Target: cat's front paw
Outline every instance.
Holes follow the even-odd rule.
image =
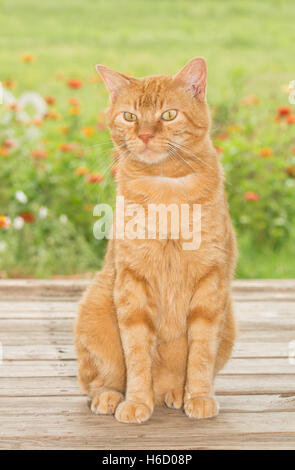
[[[185,412],[188,417],[193,418],[201,419],[210,418],[218,415],[219,411],[219,407],[218,403],[214,397],[210,396],[195,396],[195,397],[185,400],[184,408]]]
[[[167,407],[171,408],[178,409],[182,408],[183,404],[183,391],[182,387],[177,389],[173,389],[167,392],[164,400]]]
[[[114,414],[117,407],[119,403],[123,400],[123,396],[120,392],[113,390],[106,390],[97,395],[92,399],[91,406],[91,411],[96,414]]]
[[[126,400],[119,404],[116,410],[115,416],[118,421],[124,423],[141,423],[147,421],[151,415],[152,411],[148,407],[148,406],[142,403],[138,403],[130,400]]]

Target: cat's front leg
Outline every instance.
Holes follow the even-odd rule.
[[[153,324],[153,310],[147,295],[147,287],[144,280],[138,278],[129,268],[118,273],[114,293],[120,332],[125,359],[127,374],[127,381],[125,401],[121,402],[116,410],[115,416],[118,421],[128,423],[140,423],[146,421],[150,416],[153,410],[154,402],[152,380],[152,352],[155,340],[155,332]]]
[[[219,411],[219,407],[216,399],[214,393],[213,385],[216,360],[219,348],[221,330],[223,323],[228,295],[228,291],[227,283],[220,280],[217,270],[206,276],[199,282],[191,302],[188,320],[188,345],[189,349],[188,354],[187,375],[184,400],[184,408],[187,416],[194,418],[209,418],[217,415]]]

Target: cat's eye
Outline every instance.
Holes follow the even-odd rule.
[[[125,120],[131,122],[133,122],[137,120],[137,116],[135,114],[128,112],[124,112],[123,115]]]
[[[172,109],[164,112],[161,116],[162,119],[166,121],[171,121],[175,119],[179,111]]]

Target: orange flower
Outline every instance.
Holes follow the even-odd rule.
[[[98,183],[102,182],[104,178],[103,177],[103,176],[98,173],[91,173],[87,178],[87,182],[90,183]]]
[[[7,109],[15,112],[19,110],[19,108],[17,104],[15,103],[10,103],[12,104],[6,105],[6,107]]]
[[[259,103],[259,98],[256,96],[252,95],[250,96],[245,97],[239,102],[243,105],[248,105],[255,104]]]
[[[295,165],[285,168],[285,171],[289,176],[294,177],[295,177]]]
[[[35,221],[35,217],[33,213],[29,212],[25,212],[18,215],[27,223],[33,223]]]
[[[79,115],[80,113],[80,108],[78,107],[74,107],[70,108],[70,111],[69,111],[71,115]]]
[[[22,55],[21,60],[26,63],[30,63],[35,61],[36,59],[36,57],[31,54],[27,53]]]
[[[283,107],[278,107],[277,112],[277,113],[280,117],[289,115],[291,112],[291,108],[287,106],[281,106]]]
[[[259,194],[258,194],[254,192],[247,192],[245,193],[244,194],[244,199],[250,201],[258,201],[260,198]]]
[[[218,146],[215,146],[215,150],[219,153],[223,154],[224,152],[222,148]]]
[[[73,97],[70,97],[68,101],[71,106],[78,107],[80,106],[80,102],[77,98]]]
[[[34,118],[32,122],[33,124],[37,126],[41,126],[43,124],[43,120],[39,118]]]
[[[86,137],[90,137],[94,135],[94,128],[91,126],[86,126],[81,129],[81,133],[85,135]]]
[[[47,113],[46,113],[44,117],[45,119],[52,120],[60,120],[61,118],[60,114],[55,111],[51,111]]]
[[[47,158],[49,154],[48,151],[40,149],[36,149],[31,152],[31,156],[36,159],[43,159]]]
[[[226,140],[228,138],[228,134],[224,133],[220,133],[222,134],[219,134],[215,137],[219,140]]]
[[[226,128],[229,133],[237,133],[242,131],[243,130],[241,126],[236,124],[231,124],[233,125],[228,125],[227,128]]]
[[[76,157],[81,158],[85,155],[84,154],[83,150],[80,149],[75,152]]]
[[[114,160],[118,160],[120,156],[119,152],[115,152],[113,158],[114,156]]]
[[[0,216],[0,228],[4,229],[9,227],[10,225],[11,227],[11,223],[9,218],[5,216]]]
[[[287,123],[290,124],[295,124],[295,115],[289,115],[287,118]]]
[[[292,152],[295,156],[295,145],[292,149]]]
[[[78,175],[85,175],[89,173],[89,169],[86,167],[80,167],[76,169],[75,172]]]
[[[67,82],[67,84],[70,88],[77,89],[81,88],[83,85],[82,81],[78,79],[69,79]]]
[[[273,152],[272,152],[271,148],[267,147],[263,147],[265,148],[261,148],[259,152],[260,154],[260,156],[264,157],[268,157],[272,156]]]
[[[93,211],[94,207],[94,205],[92,204],[85,204],[84,206],[85,210],[89,211]]]
[[[13,81],[14,80],[7,79],[2,82],[3,87],[9,89],[13,89],[17,86],[17,82]]]
[[[61,145],[60,143],[59,150],[61,150],[63,152],[72,152],[74,149],[75,148],[75,144],[71,143],[62,143]]]
[[[0,155],[4,157],[8,156],[9,152],[8,152],[7,148],[3,147],[5,146],[0,146]]]
[[[111,172],[113,176],[116,176],[117,172],[118,168],[117,170],[117,167],[112,167]]]
[[[56,101],[54,97],[50,96],[46,96],[44,99],[45,101],[48,105],[52,105],[55,104]]]
[[[67,126],[61,126],[60,129],[61,134],[62,134],[66,135],[69,131],[69,127]]]

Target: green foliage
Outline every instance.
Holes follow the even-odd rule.
[[[248,0],[239,4],[235,1],[153,0],[142,2],[135,0],[43,0],[3,0],[1,4],[1,53],[0,81],[12,81],[10,91],[17,97],[29,90],[54,98],[55,104],[48,106],[49,117],[39,122],[33,120],[34,110],[27,109],[32,121],[25,125],[17,122],[16,113],[0,105],[0,227],[6,225],[3,216],[11,218],[12,227],[0,228],[0,270],[11,276],[33,275],[46,278],[54,274],[72,274],[100,269],[106,242],[95,240],[92,231],[94,220],[91,208],[100,201],[114,203],[115,185],[110,169],[114,159],[108,131],[104,128],[101,113],[107,105],[107,93],[102,83],[96,83],[94,65],[98,62],[137,76],[167,72],[174,73],[190,58],[199,55],[206,57],[208,64],[208,100],[213,112],[212,135],[215,143],[222,151],[220,157],[226,173],[226,186],[232,218],[237,232],[240,250],[240,259],[237,273],[239,277],[295,277],[294,248],[295,124],[288,124],[286,116],[278,119],[278,106],[290,106],[291,113],[295,114],[282,88],[294,79],[295,31],[293,23],[295,5],[292,0]],[[34,220],[27,222],[17,230],[20,214],[32,214]],[[72,78],[81,80],[82,87],[75,89],[68,86],[67,81]],[[88,182],[89,175],[103,175],[102,182]],[[15,197],[18,190],[26,194],[27,202],[21,202]],[[33,62],[22,62],[22,54],[32,54]],[[79,100],[79,105],[68,104],[71,96]],[[270,148],[269,156],[261,156],[261,149]],[[12,120],[4,124],[3,118],[11,112]],[[7,148],[7,140],[14,140],[14,145]]]

